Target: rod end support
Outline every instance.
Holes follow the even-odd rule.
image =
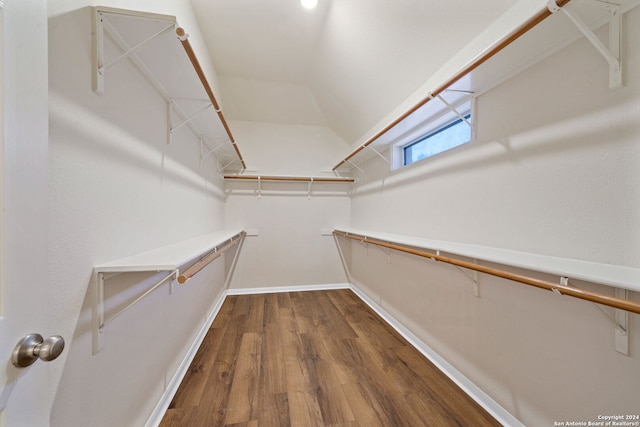
[[[176,35],[177,35],[179,40],[181,41],[185,41],[187,40],[189,36],[183,28],[179,27],[177,28],[176,29]]]

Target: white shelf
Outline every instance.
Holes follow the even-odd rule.
[[[243,169],[245,165],[234,138],[207,79],[188,41],[188,34],[180,35],[185,29],[180,28],[175,16],[98,6],[94,8],[95,29],[94,46],[94,91],[101,95],[109,90],[109,85],[119,84],[117,80],[108,81],[112,68],[121,67],[123,62],[130,61],[149,82],[163,99],[167,109],[167,143],[180,143],[190,130],[200,145],[200,158],[204,159],[210,155],[216,156],[223,169],[233,164]]]
[[[316,193],[326,195],[333,195],[340,196],[349,194],[352,188],[352,184],[356,182],[356,178],[350,177],[324,176],[304,176],[282,175],[261,175],[239,174],[226,174],[222,176],[225,182],[225,191],[229,194],[235,192],[245,192],[249,191],[260,197],[264,195],[272,194],[277,191],[286,191],[289,195],[293,194],[306,195],[309,199]]]
[[[358,235],[417,248],[443,252],[489,262],[581,280],[615,287],[640,292],[640,268],[636,268],[549,256],[484,246],[435,240],[404,235],[378,232],[349,228],[336,228],[337,231]]]
[[[104,345],[103,338],[103,330],[105,325],[133,306],[147,295],[169,280],[171,293],[173,293],[174,280],[178,280],[179,268],[210,252],[215,248],[219,248],[234,241],[237,242],[243,238],[244,234],[242,229],[236,230],[223,230],[203,235],[148,251],[95,266],[93,270],[94,280],[93,278],[94,293],[92,329],[94,354],[100,351]],[[139,272],[165,272],[169,272],[158,282],[152,286],[116,314],[107,320],[105,314],[105,282],[115,274]],[[237,252],[233,257],[237,257]]]
[[[94,272],[99,273],[109,273],[155,271],[173,271],[184,265],[190,261],[239,235],[243,231],[239,229],[237,230],[227,230],[219,231],[200,236],[131,256],[119,259],[103,264],[94,267]]]

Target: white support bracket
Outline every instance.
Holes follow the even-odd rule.
[[[174,292],[174,281],[179,277],[179,270],[177,269],[171,271],[163,278],[148,289],[125,307],[121,309],[115,314],[108,319],[105,318],[105,300],[104,289],[106,280],[115,275],[99,271],[97,272],[95,282],[96,284],[94,302],[93,325],[93,354],[99,352],[104,346],[104,327],[129,309],[168,280],[171,280],[169,290],[172,295]]]
[[[628,317],[628,312],[620,309],[614,309],[614,317],[612,317],[597,304],[593,302],[593,304],[605,317],[609,321],[614,325],[615,341],[614,345],[615,351],[628,356],[629,354],[629,335],[628,330],[629,326]],[[615,288],[615,296],[618,298],[628,299],[628,291],[625,289]],[[568,277],[560,277],[560,284],[563,286],[571,286]],[[557,289],[553,289],[553,292],[562,295],[562,293]]]
[[[126,44],[116,29],[112,26],[103,12],[94,8],[94,25],[95,29],[94,44],[94,77],[93,82],[94,92],[99,95],[104,95],[104,76],[107,69],[123,59],[131,57],[139,61],[136,55],[137,51],[151,41],[159,37],[169,31],[175,29],[176,23],[171,23],[160,31],[152,35],[143,41],[133,46]],[[105,31],[109,33],[118,44],[123,51],[122,53],[105,65],[104,51]]]
[[[204,153],[204,138],[200,138],[200,160],[203,160],[210,155],[222,147],[227,143],[223,142],[218,145],[206,153]]]
[[[223,165],[219,170],[221,172],[223,172],[226,168],[232,164],[238,162],[235,159]],[[221,164],[223,163],[221,162],[220,162]],[[220,157],[222,157],[221,155]]]
[[[391,164],[390,163],[389,159],[388,159],[378,151],[370,145],[369,145],[365,147],[372,151],[378,156],[384,160],[387,164]]]
[[[172,133],[176,130],[185,125],[189,123],[196,117],[200,114],[208,109],[213,106],[210,102],[205,106],[194,113],[190,116],[184,119],[182,122],[175,126],[170,126],[169,132]],[[172,99],[170,105],[173,107],[175,104],[173,100]]]
[[[622,14],[619,6],[609,2],[609,47],[605,45],[579,16],[567,8],[558,6],[555,0],[549,0],[547,6],[552,13],[562,11],[576,26],[600,53],[608,63],[609,67],[609,85],[610,89],[620,88],[623,84],[621,58],[621,48]]]
[[[349,163],[357,169],[363,174],[366,175],[366,172],[357,165],[357,164],[350,160],[348,160]]]
[[[391,263],[391,250],[390,248],[386,248],[381,246],[375,245],[375,246],[387,255],[387,263]]]
[[[478,271],[473,271],[472,274],[473,280],[473,287],[472,292],[474,297],[480,298],[480,290],[479,285],[480,275]],[[477,260],[474,259],[474,263],[478,264],[477,263]]]
[[[340,257],[346,276],[349,283],[354,284],[356,284],[355,283],[351,275],[349,267],[341,247],[340,242],[337,235],[333,234],[334,241],[337,247]]]
[[[139,43],[131,47],[124,52],[113,59],[107,64],[98,67],[98,78],[104,78],[104,74],[106,70],[121,60],[127,58],[148,43],[169,31],[175,29],[176,25],[173,23]],[[116,31],[108,20],[100,11],[98,14],[101,26],[101,31],[104,31],[104,27],[108,26],[111,31]]]
[[[174,103],[173,99],[170,99],[166,101],[167,109],[167,145],[171,145],[172,141],[172,134],[171,130],[173,125],[172,121],[174,120],[172,119],[173,113],[173,103]]]
[[[311,177],[309,182],[308,183],[308,199],[310,200],[312,195],[312,191],[313,177]]]
[[[96,94],[100,95],[104,95],[104,73],[98,71],[103,68],[104,62],[104,35],[103,14],[98,11],[94,8],[93,14],[94,30],[94,35],[93,40],[94,44],[93,55],[93,65],[94,69],[93,78],[93,89]]]
[[[473,124],[452,105],[448,102],[440,95],[439,94],[434,96],[431,92],[428,95],[430,99],[436,99],[436,98],[442,102],[447,108],[455,114],[458,118],[466,123],[473,132]]]
[[[472,292],[474,297],[480,297],[479,282],[479,272],[474,270],[470,271],[458,266],[454,266],[457,270],[467,278],[473,283],[473,287]],[[440,256],[440,250],[436,251],[436,255]],[[474,264],[478,263],[477,259],[473,259]]]
[[[363,240],[356,239],[355,242],[359,244],[365,248],[365,254],[368,255],[368,251],[369,245],[367,241],[366,243],[366,235]]]
[[[629,356],[629,331],[628,312],[620,309],[614,309],[614,313],[616,326],[615,331],[615,350],[620,353]],[[627,299],[628,297],[628,293],[627,289],[615,288],[615,297]]]
[[[228,289],[232,278],[235,271],[236,266],[242,246],[244,242],[245,238],[248,234],[244,234],[236,243],[238,247],[235,252],[225,280],[224,289]]]
[[[261,176],[258,176],[257,193],[258,200],[262,198],[261,189]]]

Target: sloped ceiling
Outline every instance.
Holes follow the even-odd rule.
[[[419,87],[452,55],[464,46],[513,4],[513,0],[320,0],[317,9],[305,10],[297,0],[192,0],[199,24],[218,74],[221,95],[226,117],[233,120],[328,126],[349,145],[361,137],[388,113]]]

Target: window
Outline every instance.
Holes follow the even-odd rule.
[[[458,117],[458,119],[436,128],[417,140],[402,147],[402,165],[406,166],[418,161],[438,154],[471,141],[471,126],[464,120]],[[471,118],[471,114],[467,113],[464,117],[468,122]]]

